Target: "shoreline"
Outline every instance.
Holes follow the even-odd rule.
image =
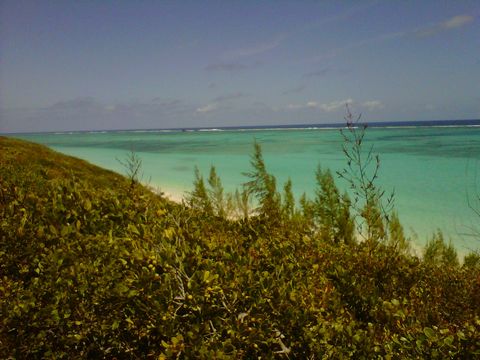
[[[182,191],[178,189],[173,189],[170,187],[163,187],[158,184],[149,184],[141,183],[146,187],[156,194],[160,195],[170,201],[180,205],[185,203],[185,199],[188,194],[187,190]],[[430,235],[426,234],[422,236],[426,236],[425,243],[422,242],[418,233],[411,227],[406,227],[402,224],[406,237],[409,241],[409,245],[411,254],[418,257],[423,257],[423,250],[426,243],[435,234],[434,230]],[[462,260],[465,255],[472,251],[472,249],[460,245],[461,237],[459,237],[456,240],[450,236],[452,235],[447,233],[446,236],[446,240],[453,243],[457,252],[459,259]],[[361,239],[361,235],[357,234],[357,239]]]
[[[151,185],[153,184],[148,184],[142,183],[142,185],[156,194],[162,196],[170,201],[174,202],[178,204],[182,204],[184,202],[185,198],[185,192],[181,192],[180,190],[174,190],[170,188],[165,188],[157,184]]]

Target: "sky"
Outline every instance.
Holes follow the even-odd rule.
[[[480,0],[387,1],[181,1],[90,1],[43,1],[0,0],[0,133],[20,132],[207,127],[288,124],[343,123],[346,103],[367,122],[387,121],[480,119]]]

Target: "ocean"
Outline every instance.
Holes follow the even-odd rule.
[[[304,192],[313,199],[315,188],[315,171],[318,165],[335,173],[348,165],[342,150],[343,139],[339,131],[345,124],[316,125],[318,124],[297,125],[182,129],[77,132],[63,133],[14,134],[13,136],[44,144],[60,152],[78,157],[100,166],[122,173],[124,169],[118,160],[123,160],[132,149],[142,159],[143,181],[156,188],[179,198],[192,189],[195,165],[207,177],[211,165],[215,166],[226,190],[231,191],[242,186],[248,179],[242,174],[249,171],[254,140],[261,145],[268,172],[276,176],[279,189],[290,177],[297,200]],[[386,193],[395,192],[395,208],[406,231],[418,248],[423,246],[436,230],[440,229],[462,255],[472,249],[480,249],[480,236],[473,236],[477,231],[480,235],[480,218],[471,207],[480,210],[480,120],[377,123],[368,124],[363,147],[380,156],[380,166],[378,184]],[[340,188],[347,189],[347,184],[339,178],[337,183]]]

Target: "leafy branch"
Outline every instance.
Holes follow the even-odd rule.
[[[343,152],[347,160],[347,166],[340,171],[337,171],[337,175],[346,181],[353,194],[352,208],[358,214],[355,218],[359,232],[363,236],[371,240],[376,240],[385,239],[387,236],[386,228],[390,220],[390,215],[393,209],[394,201],[394,192],[385,197],[385,191],[376,184],[380,167],[380,159],[378,154],[374,154],[372,145],[365,152],[364,143],[367,125],[360,123],[361,114],[355,117],[350,110],[348,104],[346,104],[346,128],[340,130],[342,136],[344,141],[343,146]],[[363,221],[358,221],[358,217],[363,218]]]

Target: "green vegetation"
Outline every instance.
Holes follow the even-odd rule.
[[[0,137],[0,358],[216,359],[237,358],[335,359],[478,358],[480,351],[480,264],[478,253],[469,255],[461,267],[454,250],[438,233],[426,247],[424,260],[411,254],[398,218],[375,185],[376,167],[357,167],[363,163],[360,137],[346,143],[346,153],[354,156],[344,175],[357,190],[354,200],[340,193],[330,172],[319,168],[316,175],[318,186],[313,201],[303,196],[296,207],[289,182],[278,192],[275,178],[268,173],[259,144],[255,145],[246,187],[232,195],[226,194],[213,167],[206,182],[197,170],[193,189],[185,205],[172,203],[138,184],[139,158],[133,157],[126,161],[129,179],[31,143]]]

